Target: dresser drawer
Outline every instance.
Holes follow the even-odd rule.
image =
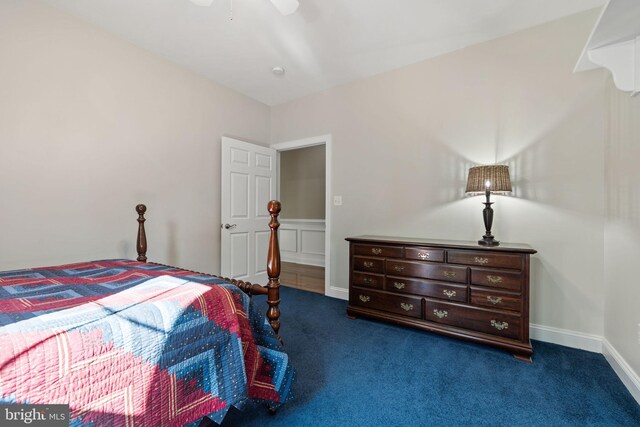
[[[352,278],[354,286],[358,286],[382,289],[384,282],[384,275],[369,274],[354,272]]]
[[[421,309],[422,299],[408,296],[395,295],[362,289],[352,289],[351,304],[359,306],[403,315],[416,318],[421,318]]]
[[[377,273],[384,273],[384,259],[359,257],[353,257],[353,269],[364,272]]]
[[[427,263],[423,263],[404,261],[386,260],[386,273],[389,275],[400,276],[417,277],[450,282],[463,283],[467,283],[467,268],[458,266],[442,265]]]
[[[385,280],[385,290],[392,292],[396,292],[413,294],[454,301],[467,302],[467,287],[464,285],[458,285],[447,283],[442,283],[418,280],[399,277],[387,276]]]
[[[481,306],[493,308],[506,309],[516,311],[521,311],[522,301],[520,294],[516,294],[471,287],[470,294],[471,304],[478,306]]]
[[[444,250],[440,249],[429,248],[413,247],[405,247],[405,258],[408,259],[421,260],[433,262],[444,262]]]
[[[485,252],[465,251],[450,250],[447,254],[447,262],[457,264],[462,264],[479,266],[484,267],[491,267],[508,268],[521,270],[523,263],[523,256],[515,254],[489,253]]]
[[[399,258],[403,258],[403,248],[395,246],[376,245],[356,244],[354,246],[354,254],[359,255],[384,257]]]
[[[425,300],[425,319],[434,322],[482,332],[507,338],[521,340],[521,318],[519,315],[501,311],[491,311],[467,306],[463,306],[429,300]]]
[[[496,270],[471,268],[471,283],[477,285],[514,290],[516,291],[520,291],[522,286],[523,278],[520,272],[507,271],[503,270]]]

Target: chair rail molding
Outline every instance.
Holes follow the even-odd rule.
[[[633,96],[640,92],[640,2],[636,0],[610,0],[604,8],[583,50],[574,70],[576,72],[602,67],[611,72],[615,86],[622,91],[629,92]]]

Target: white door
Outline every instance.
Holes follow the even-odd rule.
[[[263,285],[268,281],[266,267],[270,231],[268,224],[270,218],[267,209],[268,202],[276,197],[276,151],[269,148],[222,136],[222,147],[221,232],[221,276]]]

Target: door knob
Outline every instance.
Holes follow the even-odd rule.
[[[224,223],[223,227],[228,230],[236,227],[238,225],[236,224],[227,224],[229,223],[225,224]]]

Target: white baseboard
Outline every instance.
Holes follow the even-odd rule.
[[[636,372],[632,369],[626,361],[610,343],[605,339],[603,339],[603,350],[602,352],[608,362],[626,387],[632,395],[636,401],[640,404],[640,378]]]
[[[285,262],[306,265],[321,267],[325,267],[325,261],[324,256],[306,256],[298,254],[287,254],[281,251],[281,261]]]
[[[349,294],[348,289],[344,288],[334,287],[336,286],[330,286],[329,288],[325,290],[325,296],[344,300],[348,300],[349,298]]]
[[[536,340],[547,342],[598,353],[602,353],[603,343],[602,345],[603,338],[597,335],[584,333],[563,329],[534,324],[530,324],[530,338]]]

